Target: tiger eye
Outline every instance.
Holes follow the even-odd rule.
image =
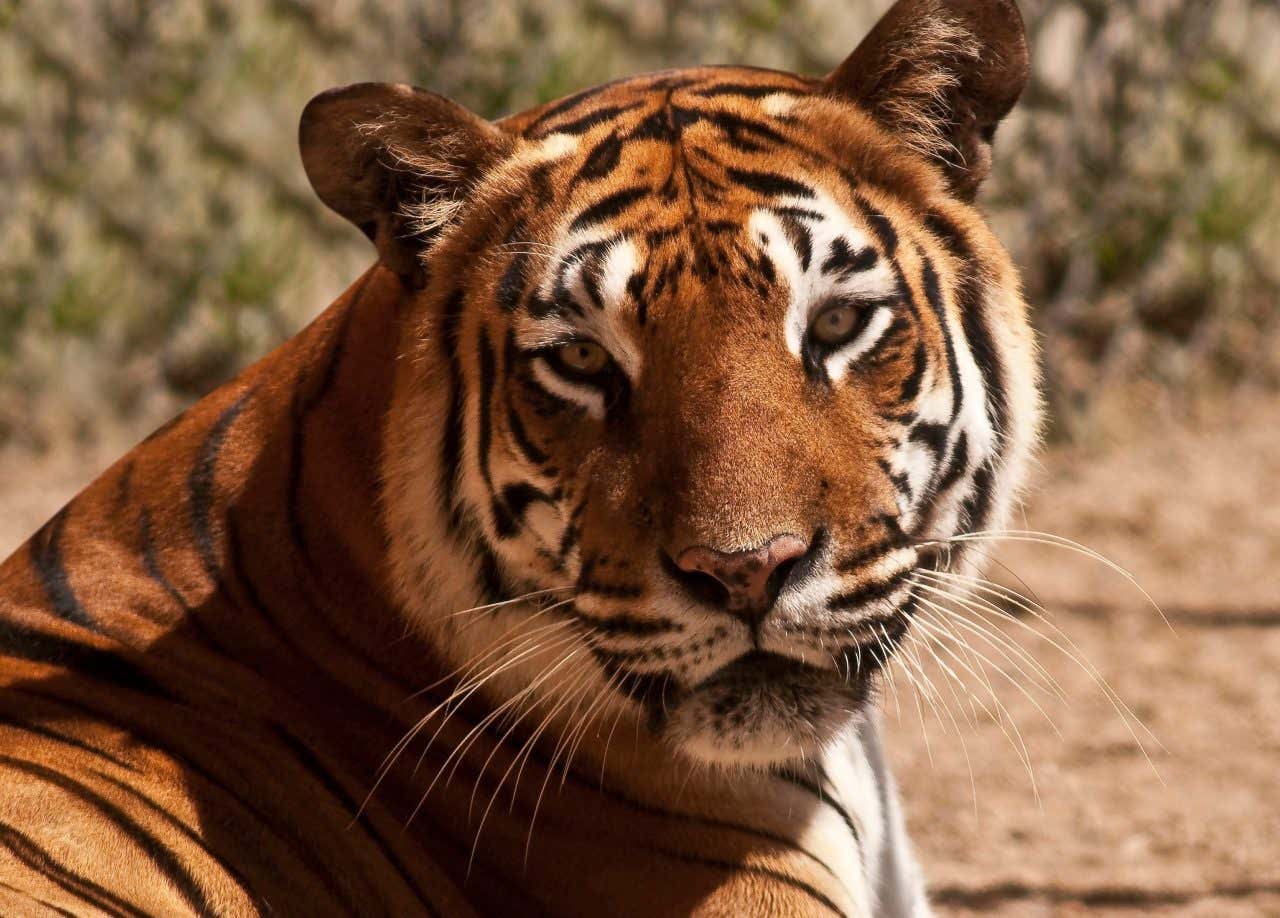
[[[606,370],[611,364],[611,359],[607,351],[595,342],[583,340],[575,340],[559,346],[555,352],[558,362],[573,373],[586,376],[598,375]]]
[[[821,343],[829,345],[838,345],[846,342],[857,326],[858,318],[858,310],[849,305],[837,305],[822,311],[812,323],[810,334]]]

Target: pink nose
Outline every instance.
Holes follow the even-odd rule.
[[[794,535],[777,535],[760,548],[727,553],[703,546],[687,547],[674,558],[675,566],[688,574],[701,574],[714,579],[724,589],[726,610],[740,617],[757,620],[767,613],[780,590],[783,577],[774,577],[781,567],[804,556],[808,548],[805,541]]]

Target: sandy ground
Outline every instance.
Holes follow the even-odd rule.
[[[1151,762],[1086,669],[1019,624],[1001,628],[1060,684],[1066,701],[1030,690],[1044,713],[992,670],[990,678],[1010,715],[1004,727],[978,710],[971,728],[934,668],[936,694],[949,700],[960,729],[924,708],[923,721],[900,677],[901,716],[890,701],[887,718],[910,822],[940,913],[954,915],[1041,916],[1082,914],[1211,916],[1280,915],[1280,531],[1280,400],[1255,397],[1213,407],[1214,420],[1189,429],[1159,425],[1109,449],[1052,451],[1026,510],[1025,525],[1085,543],[1130,570],[1163,608],[1171,629],[1127,581],[1102,565],[1062,550],[1028,543],[1002,546],[991,577],[1037,596],[1061,634],[1024,615],[1021,620],[1086,660],[1151,731],[1155,741],[1136,726]],[[1014,667],[995,648],[976,638],[973,643],[1010,674]],[[1036,789],[1011,734],[1010,720],[1026,744]],[[980,681],[967,677],[977,695],[994,708]]]
[[[945,687],[945,673],[920,656],[950,715],[917,705],[902,668],[896,670],[897,703],[886,701],[890,740],[916,841],[940,914],[958,916],[1151,915],[1206,916],[1280,915],[1280,569],[1280,399],[1252,397],[1212,406],[1212,421],[1187,426],[1149,419],[1109,446],[1052,450],[1020,525],[1081,541],[1128,568],[1164,608],[1172,629],[1124,579],[1102,565],[1057,548],[1023,543],[1000,548],[992,577],[1038,597],[1060,633],[1026,615],[999,628],[1059,685],[1065,700],[1035,689],[1029,679],[1005,680],[989,665],[987,677],[1008,714],[999,716],[984,681],[964,676],[982,707]],[[133,432],[88,449],[51,458],[0,456],[0,557],[6,554],[121,450]],[[1011,675],[1014,652],[973,638],[973,646]],[[1118,714],[1094,676],[1105,680],[1151,734]],[[1087,662],[1079,664],[1031,631],[1031,625]]]

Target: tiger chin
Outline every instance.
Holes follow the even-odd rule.
[[[148,438],[77,497],[0,568],[0,910],[172,914],[564,914],[673,915],[926,915],[929,910],[880,743],[875,701],[882,677],[930,601],[928,570],[976,566],[964,535],[1000,528],[1022,482],[1040,418],[1036,351],[1015,268],[973,202],[990,167],[995,130],[1018,98],[1029,72],[1023,24],[1013,0],[899,0],[844,63],[822,79],[738,66],[689,68],[630,77],[491,122],[426,89],[362,83],[317,95],[302,113],[302,163],[319,198],[373,241],[379,261],[307,329]]]

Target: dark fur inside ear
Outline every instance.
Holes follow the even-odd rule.
[[[1014,0],[898,0],[856,49],[823,83],[828,91],[855,100],[912,148],[943,163],[955,193],[970,200],[990,170],[992,141],[996,127],[1019,98],[1029,75],[1029,58],[1022,18]]]
[[[303,112],[298,133],[303,164],[313,188],[324,203],[359,227],[376,244],[380,259],[412,284],[422,281],[421,253],[453,218],[471,186],[510,149],[512,138],[495,126],[442,96],[404,84],[364,83],[330,90],[313,98]]]

